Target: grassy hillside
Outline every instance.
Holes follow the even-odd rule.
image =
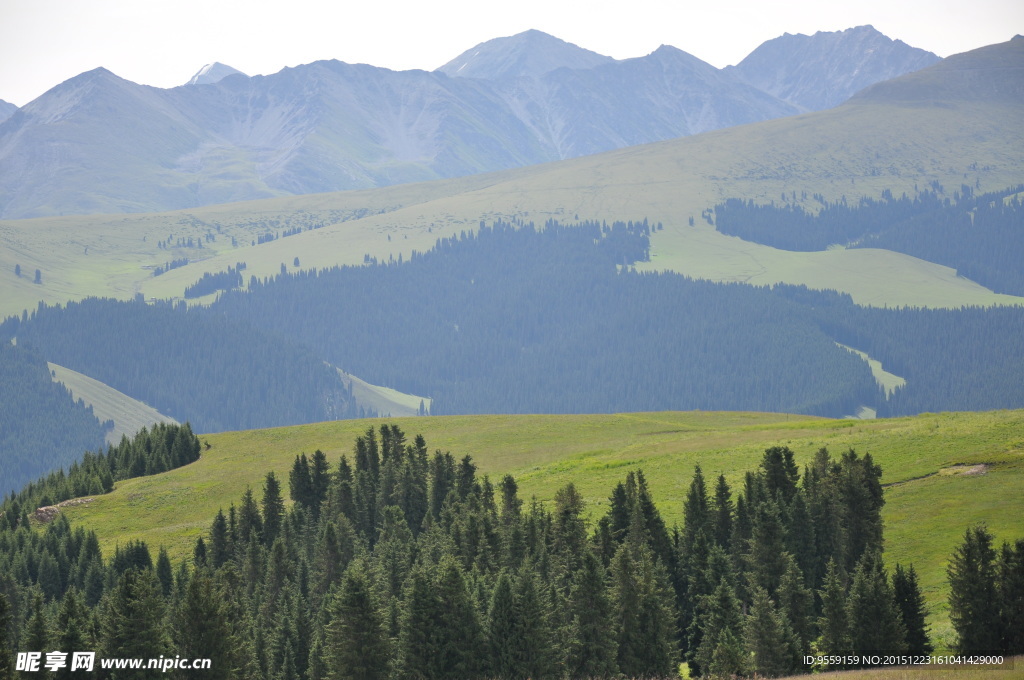
[[[175,297],[204,273],[222,271],[242,260],[248,264],[245,276],[270,276],[299,258],[302,269],[361,262],[366,254],[385,260],[430,248],[437,238],[476,228],[480,220],[520,218],[542,223],[548,219],[635,219],[645,217],[666,226],[652,241],[652,268],[669,269],[708,279],[768,284],[778,281],[847,291],[861,304],[947,306],[1018,303],[1021,299],[997,295],[957,276],[953,270],[883,250],[842,250],[819,253],[792,253],[741,241],[718,233],[700,219],[703,211],[730,197],[741,197],[767,202],[792,192],[822,195],[828,201],[878,196],[887,188],[897,195],[937,182],[951,193],[965,183],[985,192],[1024,183],[1024,134],[1019,103],[954,101],[940,107],[881,99],[848,104],[828,111],[786,118],[586,157],[486,175],[370,190],[279,198],[155,214],[64,217],[0,222],[0,285],[5,290],[0,314],[17,313],[41,300],[52,302],[89,295]],[[324,225],[318,229],[252,246],[261,234]],[[199,247],[158,248],[159,241],[214,236]],[[185,256],[194,263],[153,278],[152,268]],[[42,271],[42,284],[31,282],[36,267]],[[14,265],[21,265],[22,277],[14,277]]]
[[[668,524],[681,523],[682,502],[696,463],[708,477],[724,474],[736,490],[744,471],[757,466],[764,448],[776,444],[791,446],[801,466],[823,445],[836,455],[849,448],[872,455],[884,470],[887,562],[914,563],[931,612],[932,632],[940,647],[948,645],[952,635],[946,607],[945,561],[969,525],[985,521],[998,540],[1020,537],[1019,518],[1024,511],[1024,435],[1024,410],[999,412],[927,414],[911,418],[868,421],[834,420],[777,414],[685,412],[571,416],[477,416],[395,419],[409,437],[422,432],[430,447],[473,456],[481,471],[494,477],[512,472],[520,483],[521,496],[550,501],[557,489],[572,481],[580,489],[595,515],[603,511],[612,487],[628,470],[642,467]],[[238,501],[247,485],[259,492],[267,470],[285,480],[296,454],[322,449],[335,466],[341,454],[350,454],[356,435],[383,422],[362,420],[202,436],[210,445],[198,462],[161,475],[121,482],[113,493],[66,511],[73,520],[98,531],[105,552],[130,539],[141,538],[153,545],[165,545],[177,559],[189,554],[196,537],[207,531],[216,511]]]

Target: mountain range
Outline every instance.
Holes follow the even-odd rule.
[[[935,55],[887,38],[869,26],[840,32],[782,36],[760,47],[735,68],[718,69],[676,48],[663,46],[645,57],[616,61],[535,30],[482,43],[433,72],[400,71],[328,60],[286,69],[272,75],[250,77],[220,63],[204,67],[187,85],[166,90],[136,84],[101,68],[71,78],[13,113],[0,126],[0,217],[10,219],[67,214],[157,211],[284,195],[364,188],[467,175],[558,160],[785,116],[834,105],[866,85],[906,73],[938,60]]]

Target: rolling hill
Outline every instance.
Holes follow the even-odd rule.
[[[596,416],[474,416],[421,418],[395,421],[410,437],[422,432],[429,447],[472,456],[480,471],[495,480],[510,472],[519,482],[520,496],[550,502],[556,490],[572,481],[582,493],[591,519],[606,510],[609,490],[631,470],[642,468],[667,524],[681,523],[682,506],[694,465],[699,464],[707,477],[723,474],[734,488],[742,484],[743,471],[756,467],[766,446],[785,445],[795,450],[797,465],[805,465],[820,446],[836,455],[852,447],[860,454],[869,453],[883,469],[886,563],[914,563],[930,610],[931,633],[941,649],[952,642],[946,603],[945,561],[969,525],[984,521],[999,541],[1020,537],[1016,519],[1024,509],[1019,489],[1024,480],[1024,412],[950,413],[874,421],[829,420],[777,414],[733,413],[638,413]],[[351,457],[355,437],[381,421],[341,421],[303,426],[202,436],[211,446],[196,463],[160,475],[124,481],[112,493],[64,510],[75,523],[97,531],[105,553],[135,538],[166,547],[177,559],[189,554],[197,536],[207,532],[217,510],[238,502],[247,486],[258,490],[267,471],[284,480],[297,454],[321,449],[334,467],[342,453]]]
[[[879,196],[887,189],[897,196],[936,184],[950,194],[965,183],[983,193],[1024,183],[1024,134],[1019,124],[1024,111],[1020,88],[1024,37],[1009,42],[962,54],[870,90],[832,110],[784,118],[558,162],[482,175],[369,190],[276,198],[166,213],[48,218],[0,222],[0,271],[6,295],[0,304],[2,314],[19,313],[39,301],[60,302],[89,295],[175,297],[206,272],[224,271],[239,261],[248,262],[248,275],[271,276],[298,257],[302,269],[361,263],[366,255],[382,260],[432,248],[437,238],[475,229],[481,220],[506,219],[649,219],[666,227],[653,235],[650,269],[666,269],[716,281],[739,281],[763,285],[782,282],[848,291],[859,304],[959,307],[965,305],[1016,304],[1019,298],[996,295],[945,267],[881,249],[793,253],[724,236],[701,218],[703,213],[730,197],[768,203],[785,194],[817,194],[829,201]],[[189,258],[190,264],[153,278],[152,268],[178,258]],[[12,274],[16,264],[25,272],[41,269],[42,284]],[[256,245],[258,236],[302,232]],[[187,236],[203,247],[175,245]]]

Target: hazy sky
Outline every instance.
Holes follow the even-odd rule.
[[[890,37],[944,56],[1007,40],[1024,30],[1024,2],[1017,0],[860,0],[839,3],[831,0],[702,0],[514,0],[499,4],[465,0],[244,0],[0,0],[0,99],[22,106],[58,83],[100,65],[129,80],[162,88],[183,84],[205,63],[220,61],[254,76],[321,59],[336,59],[397,69],[434,69],[482,41],[535,28],[594,51],[620,59],[645,55],[664,43],[676,46],[718,67],[736,63],[764,41],[783,34],[841,30],[868,23]]]

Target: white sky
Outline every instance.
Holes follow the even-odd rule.
[[[434,69],[482,41],[535,28],[594,51],[620,59],[646,55],[662,44],[674,45],[718,67],[736,63],[763,42],[782,34],[840,30],[868,23],[890,37],[944,56],[1007,40],[1024,31],[1024,2],[1017,0],[860,0],[839,3],[832,0],[702,0],[513,0],[500,3],[461,0],[91,0],[0,0],[0,98],[21,106],[68,78],[101,65],[127,80],[164,88],[183,84],[204,64],[218,60],[253,76],[321,59],[336,59],[397,69]]]

